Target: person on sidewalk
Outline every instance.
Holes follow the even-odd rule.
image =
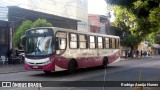
[[[9,64],[13,63],[12,62],[12,56],[11,56],[13,51],[12,47],[11,49],[7,51],[8,63]]]
[[[144,57],[147,57],[147,51],[143,51],[145,52],[143,53]]]
[[[139,54],[139,50],[137,50],[136,55],[138,59]]]
[[[125,54],[125,59],[129,58],[128,57],[128,51],[126,49]]]
[[[141,57],[143,57],[143,51],[141,49]]]

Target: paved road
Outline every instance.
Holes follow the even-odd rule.
[[[3,68],[3,73],[0,74],[0,81],[63,81],[92,81],[94,82],[89,82],[89,84],[95,84],[96,81],[100,81],[102,82],[103,80],[110,81],[136,81],[140,80],[145,81],[160,81],[160,57],[156,56],[158,57],[147,58],[139,59],[138,60],[134,59],[129,60],[125,60],[112,64],[110,64],[108,68],[106,70],[104,69],[100,69],[99,67],[86,69],[77,70],[77,73],[70,75],[66,74],[66,72],[54,72],[49,75],[47,75],[40,71],[24,71],[23,69],[19,69],[23,71],[18,72],[4,73],[5,68]],[[132,87],[104,87],[106,88],[100,87],[44,87],[46,88],[42,87],[44,88],[40,88],[40,90],[105,90],[134,90],[134,88]],[[0,90],[38,90],[38,88],[0,88]],[[160,90],[160,87],[146,87],[142,90]],[[21,64],[20,66],[19,64],[19,68],[22,68]],[[140,77],[141,75],[141,79]]]

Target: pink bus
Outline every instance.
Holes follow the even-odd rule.
[[[67,29],[55,27],[43,27],[39,28],[35,28],[27,30],[25,34],[22,38],[22,44],[25,50],[25,69],[28,70],[39,70],[43,71],[47,73],[54,71],[60,71],[67,70],[71,73],[73,73],[76,69],[83,68],[93,67],[98,66],[107,67],[108,64],[116,62],[120,60],[120,38],[117,36],[108,35],[102,34],[85,32],[81,32],[76,30]]]

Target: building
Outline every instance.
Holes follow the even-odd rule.
[[[22,22],[24,20],[31,20],[33,21],[39,18],[41,18],[45,19],[51,23],[56,27],[66,28],[71,29],[77,30],[88,31],[88,17],[87,0],[45,0],[32,0],[22,1],[12,0],[12,2],[7,2],[6,4],[5,0],[2,0],[0,9],[0,49],[1,47],[0,55],[6,55],[6,54],[12,47],[12,38],[17,28]],[[13,6],[7,5],[9,3],[17,3]]]
[[[110,23],[108,17],[103,15],[91,14],[89,14],[88,17],[89,27],[90,25],[89,31],[91,32],[98,33],[109,34],[110,25],[108,24]]]
[[[0,55],[4,55],[5,54],[6,55],[8,50],[10,49],[10,45],[9,47],[10,43],[10,41],[9,43],[10,39],[9,32],[10,34],[9,30],[10,30],[8,22],[0,20]]]

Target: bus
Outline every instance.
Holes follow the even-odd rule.
[[[21,38],[22,42],[22,46],[24,47],[25,55],[25,69],[28,70],[40,70],[46,72],[44,73],[49,73],[53,71],[59,71],[68,70],[69,73],[73,73],[76,69],[92,67],[98,66],[107,67],[108,64],[116,62],[120,60],[120,38],[117,36],[103,34],[86,32],[82,32],[75,30],[62,28],[54,27],[38,27],[36,28],[30,29],[25,32],[25,35]]]

